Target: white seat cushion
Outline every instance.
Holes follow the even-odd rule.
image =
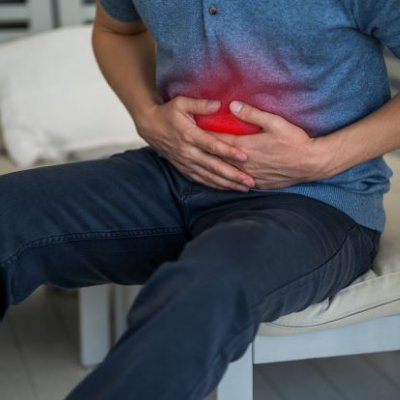
[[[382,237],[378,255],[371,271],[365,274],[334,296],[322,302],[313,305],[302,311],[284,316],[271,323],[261,323],[258,334],[269,335],[292,334],[340,326],[400,313],[400,181],[400,156],[391,154],[384,157],[394,172],[391,191],[385,197],[385,206],[387,217],[387,223]]]

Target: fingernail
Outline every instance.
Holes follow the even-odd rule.
[[[253,186],[253,182],[249,179],[243,179],[241,183],[249,187],[252,187]]]
[[[243,192],[249,192],[249,188],[247,186],[237,185],[237,190]]]
[[[247,155],[242,153],[238,153],[240,154],[236,154],[235,158],[239,161],[247,161]]]
[[[242,103],[238,101],[234,101],[230,103],[230,108],[231,112],[237,114],[241,111],[243,107],[243,103]]]
[[[219,109],[221,103],[219,102],[221,101],[214,100],[210,100],[208,103],[208,107],[209,111],[215,111]]]

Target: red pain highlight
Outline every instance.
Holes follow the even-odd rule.
[[[196,115],[195,120],[197,124],[201,129],[218,133],[224,133],[238,135],[243,135],[254,134],[260,132],[261,128],[255,125],[246,122],[239,119],[233,114],[228,110],[221,110],[214,114],[208,115]]]

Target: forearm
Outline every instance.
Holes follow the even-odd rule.
[[[329,177],[337,174],[353,166],[400,148],[400,94],[398,94],[387,103],[375,112],[357,122],[350,125],[322,138],[316,140],[316,144],[321,147],[322,157],[325,161],[323,176]]]
[[[156,89],[155,76],[155,43],[149,32],[144,29],[141,31],[133,33],[116,33],[95,23],[93,31],[93,49],[100,68],[105,78],[109,84],[125,106],[130,114],[135,119],[141,115],[150,107],[156,103],[160,103],[161,99]]]
[[[165,102],[159,94],[156,85],[156,43],[144,25],[139,22],[124,22],[114,18],[106,12],[100,1],[97,1],[96,15],[93,33],[93,47],[99,65],[104,77],[128,110],[135,122],[138,132],[143,139],[181,172],[196,182],[221,190],[238,190],[247,192],[254,183],[253,178],[221,159],[246,161],[247,155],[239,149],[229,145],[196,127],[193,116],[213,114],[219,109],[221,103],[204,99],[196,99],[179,96]]]

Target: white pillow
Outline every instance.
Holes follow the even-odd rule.
[[[84,26],[57,30],[17,40],[0,46],[0,115],[6,148],[13,161],[21,167],[30,166],[40,160],[64,161],[69,158],[87,158],[104,156],[126,148],[142,147],[145,143],[138,135],[130,116],[106,83],[97,66],[91,47],[91,26]]]

